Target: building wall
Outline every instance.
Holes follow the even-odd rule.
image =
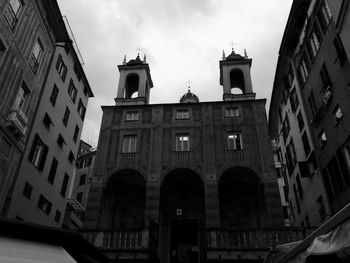
[[[19,169],[17,182],[14,189],[10,206],[7,216],[11,218],[19,217],[26,221],[56,226],[61,226],[66,207],[66,203],[70,186],[75,170],[80,138],[84,119],[78,112],[78,110],[80,100],[86,109],[89,96],[92,94],[88,83],[83,73],[79,73],[83,76],[79,81],[74,69],[80,62],[77,58],[73,48],[69,43],[66,49],[58,43],[53,59],[36,116],[33,128],[30,134],[28,145],[25,150],[24,157]],[[37,135],[48,148],[43,168],[41,169],[35,165],[31,156]],[[60,76],[56,66],[60,56],[67,68],[67,73],[65,79]],[[45,197],[49,203],[50,209],[46,212],[39,208],[39,200],[41,195]],[[72,80],[77,91],[75,100],[73,100],[68,92]],[[58,89],[58,94],[55,104],[51,102],[52,91],[55,85]],[[29,197],[22,194],[27,183],[31,184],[32,190]],[[66,109],[67,107],[70,111],[67,126],[63,121]],[[50,174],[54,157],[58,163],[55,173]],[[47,127],[44,123],[45,114],[50,116],[51,122]],[[68,183],[64,192],[62,190],[66,174],[69,178]],[[75,140],[73,139],[76,126],[80,129]],[[62,146],[58,145],[59,136],[62,136],[63,140]],[[81,65],[78,70],[82,71]],[[73,155],[71,160],[69,155]],[[50,177],[55,179],[50,180]]]
[[[34,120],[34,114],[39,97],[45,78],[52,54],[54,50],[52,34],[48,31],[47,22],[44,18],[43,9],[39,9],[37,1],[26,1],[17,14],[17,22],[11,27],[4,14],[9,11],[9,1],[3,0],[0,3],[1,16],[0,14],[0,39],[4,47],[0,52],[0,115],[0,140],[1,144],[0,159],[0,208],[3,209],[8,191],[11,187],[17,167],[23,153],[28,137],[28,132]],[[24,133],[20,134],[13,124],[9,122],[10,114],[15,107],[16,97],[23,81],[28,88],[28,95],[25,102],[25,107],[14,116],[20,117]],[[36,71],[33,69],[31,57],[35,43],[39,38],[43,49]]]
[[[287,151],[288,142],[286,143],[279,132],[283,131],[282,124],[285,115],[289,116],[290,130],[290,136],[294,139],[296,158],[299,163],[289,174],[288,180],[290,185],[289,198],[293,208],[299,198],[300,212],[294,212],[295,218],[295,224],[307,224],[306,215],[308,215],[311,225],[318,225],[332,214],[336,212],[348,202],[350,197],[349,192],[349,161],[346,146],[349,134],[349,106],[349,64],[347,59],[341,61],[349,52],[349,48],[344,44],[348,41],[349,29],[347,23],[349,10],[347,1],[294,1],[279,53],[279,60],[275,78],[273,94],[270,109],[270,133],[279,139],[282,154]],[[328,24],[322,27],[320,11],[328,5],[331,16]],[[295,89],[299,101],[299,105],[294,114],[290,103],[294,100],[290,93]],[[345,54],[341,57],[334,44],[338,34],[344,47]],[[301,198],[299,194],[296,176],[304,174],[308,175],[301,179],[301,187],[306,190]],[[310,146],[310,153],[305,155],[305,146],[301,138],[306,132]],[[285,85],[284,78],[288,78],[289,69],[292,68],[294,82],[290,85]],[[319,47],[313,55],[311,44],[314,38],[318,39]],[[297,118],[299,111],[306,126],[301,130]],[[341,109],[342,115],[340,119],[336,119],[337,106]],[[324,130],[327,139],[322,143],[321,135]],[[302,74],[303,62],[305,60],[306,76]],[[303,170],[304,160],[309,169]],[[297,190],[294,194],[293,185],[296,185]],[[279,109],[283,118],[279,118]],[[312,33],[317,31],[316,38]],[[288,160],[283,160],[287,164]],[[333,187],[339,185],[337,189]]]
[[[198,174],[204,183],[207,226],[220,226],[220,219],[218,201],[218,183],[222,174],[231,167],[246,167],[257,175],[264,188],[265,207],[260,224],[264,226],[274,226],[282,224],[282,218],[275,173],[272,167],[273,163],[269,136],[267,130],[264,100],[251,101],[206,103],[157,105],[119,107],[103,107],[104,112],[101,127],[101,131],[96,161],[99,165],[95,167],[84,226],[93,228],[100,227],[105,227],[100,212],[103,192],[109,180],[119,171],[130,169],[137,171],[145,178],[147,188],[145,225],[151,219],[158,220],[159,214],[159,200],[162,182],[169,172],[177,168],[187,168]],[[226,141],[227,131],[241,131],[243,139],[244,150],[235,152],[227,151]],[[122,146],[123,136],[129,134],[137,134],[138,140],[137,151],[130,160],[126,154],[122,154]],[[175,134],[190,134],[190,152],[175,152]],[[225,107],[239,106],[242,116],[234,119],[224,117]],[[175,114],[177,109],[188,109],[190,113],[190,120],[175,120]],[[127,111],[138,111],[140,116],[138,121],[131,122],[124,119]]]

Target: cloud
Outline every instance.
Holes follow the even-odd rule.
[[[137,57],[136,47],[144,48],[142,53],[146,53],[154,85],[151,91],[151,103],[178,102],[180,97],[187,91],[187,81],[192,80],[191,90],[197,94],[201,101],[222,100],[222,88],[219,84],[219,62],[224,48],[229,55],[231,41],[236,42],[235,51],[242,54],[245,47],[249,56],[253,58],[252,74],[253,88],[259,98],[270,98],[278,51],[292,0],[279,1],[273,0],[166,0],[101,0],[97,3],[91,0],[58,0],[62,13],[67,15],[85,62],[85,71],[95,96],[89,103],[82,138],[97,141],[102,114],[101,105],[113,105],[117,89],[119,73],[116,65],[121,64],[125,53],[128,60]]]

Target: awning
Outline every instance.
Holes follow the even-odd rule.
[[[286,244],[274,247],[270,253],[275,255],[271,261],[266,261],[264,262],[287,263],[302,263],[309,262],[308,257],[311,257],[331,255],[342,257],[346,256],[350,257],[348,253],[350,249],[350,202],[345,207],[323,224],[307,237],[293,247],[292,246],[295,242],[290,244]],[[290,248],[292,249],[284,254],[282,248],[286,249]]]

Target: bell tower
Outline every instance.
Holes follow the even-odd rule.
[[[220,83],[223,87],[223,100],[226,101],[238,100],[247,99],[255,99],[255,93],[253,93],[251,78],[250,69],[251,69],[252,59],[248,58],[246,51],[244,49],[244,56],[235,53],[233,49],[230,55],[226,57],[223,51],[223,57],[220,63]]]
[[[143,60],[141,60],[139,54],[138,54],[136,58],[126,62],[126,57],[124,57],[123,65],[118,65],[118,69],[120,73],[118,88],[117,92],[117,96],[115,100],[116,105],[136,105],[149,104],[150,90],[153,86],[153,82],[151,78],[149,66],[146,60],[146,54]]]

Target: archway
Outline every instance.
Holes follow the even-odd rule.
[[[261,204],[262,200],[261,195],[260,182],[258,177],[254,172],[247,168],[243,167],[234,167],[225,171],[220,178],[219,185],[219,197],[220,207],[221,223],[222,227],[256,227],[260,225],[260,218]]]
[[[231,94],[241,94],[245,93],[245,87],[244,76],[242,71],[238,69],[233,69],[230,73]]]
[[[161,186],[160,205],[160,240],[159,247],[160,257],[162,262],[198,262],[203,249],[202,242],[204,235],[201,229],[204,224],[205,214],[205,200],[203,183],[199,175],[192,170],[185,168],[182,168],[173,170],[166,175]]]
[[[101,227],[106,228],[141,228],[144,226],[145,216],[145,209],[146,189],[145,180],[141,174],[134,170],[122,170],[113,175],[108,181],[104,191],[102,206],[101,221]]]
[[[125,88],[125,98],[134,98],[138,97],[139,81],[139,76],[136,74],[129,74],[126,79]]]

